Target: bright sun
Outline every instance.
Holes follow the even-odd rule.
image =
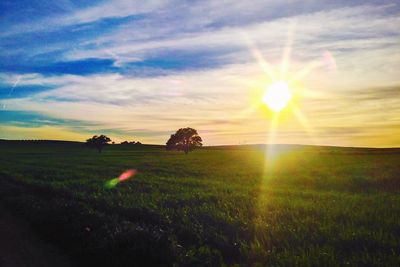
[[[290,90],[287,82],[283,81],[277,81],[266,87],[264,95],[262,100],[269,108],[275,112],[279,112],[287,106],[292,97],[292,94]]]

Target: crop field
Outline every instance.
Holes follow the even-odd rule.
[[[2,205],[28,221],[41,236],[66,252],[80,265],[139,266],[400,266],[400,149],[366,149],[300,146],[273,146],[274,155],[267,158],[264,146],[217,147],[198,149],[186,155],[181,152],[165,151],[163,147],[151,146],[109,145],[102,153],[86,148],[82,143],[64,142],[0,142],[0,197]],[[129,169],[136,169],[136,175],[112,188],[104,186],[107,182]]]

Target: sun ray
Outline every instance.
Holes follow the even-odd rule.
[[[279,79],[284,79],[287,77],[285,77],[288,71],[289,64],[292,47],[293,39],[293,34],[295,26],[295,23],[292,21],[289,26],[289,30],[287,34],[286,43],[284,49],[280,66]]]
[[[323,65],[322,61],[318,60],[314,60],[316,61],[313,61],[296,73],[295,73],[291,79],[292,82],[296,82],[299,81],[309,74],[312,71],[317,68],[322,66]]]
[[[293,105],[292,110],[293,113],[296,118],[300,123],[302,126],[306,131],[308,135],[311,139],[313,143],[314,144],[318,144],[316,136],[314,135],[315,131],[308,121],[308,120],[301,110],[295,105]]]
[[[254,43],[251,39],[246,33],[242,33],[242,35],[246,43],[249,48],[249,50],[252,54],[263,71],[263,72],[267,74],[270,80],[275,80],[276,78],[276,76],[272,67],[265,59],[262,55],[258,48],[256,47]]]

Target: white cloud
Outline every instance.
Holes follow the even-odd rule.
[[[106,18],[113,18],[124,17],[134,15],[145,14],[152,11],[162,8],[168,5],[172,1],[159,1],[149,0],[145,1],[135,0],[115,0],[111,1],[107,1],[97,6],[91,7],[78,11],[67,17],[61,19],[61,23],[65,25],[84,23],[88,23]]]
[[[260,21],[249,24],[221,27],[215,29],[205,28],[194,28],[190,31],[177,31],[174,23],[169,24],[155,18],[151,21],[139,22],[133,22],[129,25],[107,35],[88,41],[98,45],[105,44],[103,48],[78,51],[73,51],[72,56],[79,58],[96,56],[96,52],[104,57],[108,49],[118,54],[137,53],[143,51],[150,51],[154,53],[155,49],[175,48],[180,49],[212,48],[219,47],[243,46],[245,41],[241,34],[245,33],[261,46],[268,46],[273,45],[281,46],[288,32],[290,23],[294,23],[295,28],[294,36],[296,41],[302,42],[321,42],[353,40],[357,38],[368,38],[380,36],[387,34],[397,34],[397,26],[400,22],[400,18],[396,15],[388,16],[381,11],[388,7],[363,6],[344,8],[276,19],[271,21]],[[195,14],[194,18],[201,18],[203,14]],[[138,36],[146,36],[146,38],[138,38]],[[320,26],[323,21],[323,27]],[[162,28],[162,34],[159,33]]]

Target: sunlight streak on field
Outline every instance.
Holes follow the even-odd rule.
[[[274,147],[273,144],[275,144],[276,140],[276,131],[278,127],[279,117],[279,113],[275,113],[271,121],[269,131],[268,139],[267,143],[266,160],[266,165],[270,165],[273,161],[275,157],[276,153],[276,151],[274,151]]]

